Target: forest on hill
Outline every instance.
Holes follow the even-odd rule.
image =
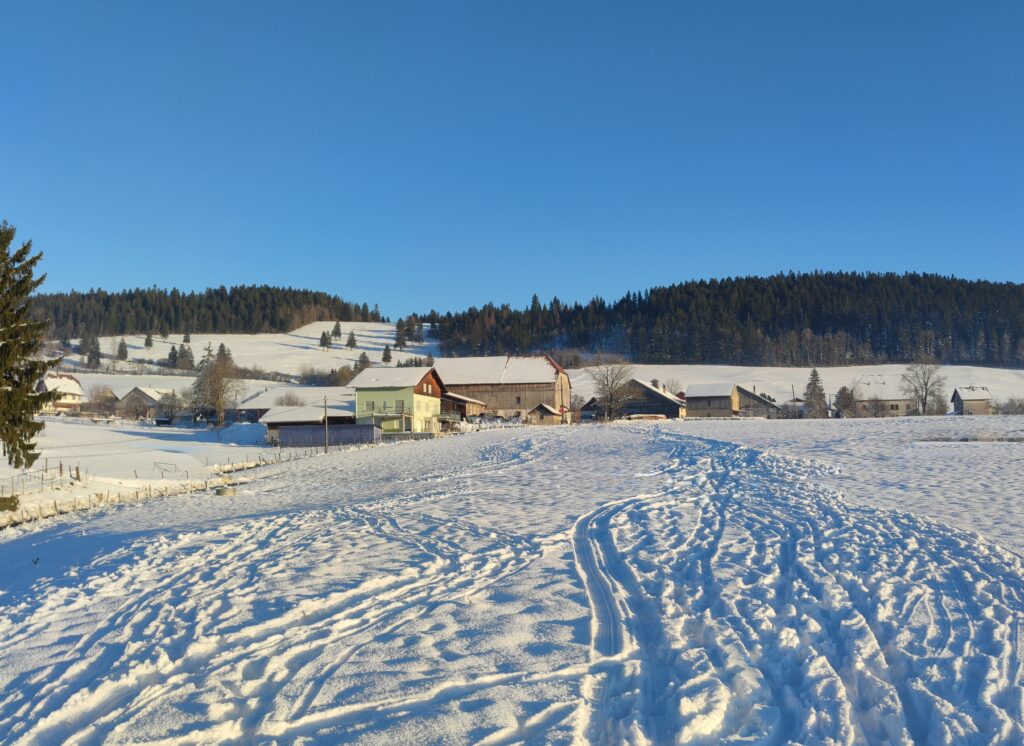
[[[109,292],[102,290],[40,294],[32,298],[34,317],[51,323],[50,337],[63,340],[90,335],[100,336],[134,334],[199,333],[252,333],[285,332],[315,321],[381,321],[381,315],[377,306],[370,308],[364,303],[360,305],[323,292],[264,286],[213,287],[200,292],[185,292],[152,288]]]
[[[944,363],[1024,367],[1024,284],[964,280],[930,274],[818,272],[694,281],[628,294],[611,304],[598,297],[586,304],[541,303],[535,295],[529,308],[520,310],[490,304],[458,313],[431,313],[421,318],[432,323],[444,355],[479,355],[574,349],[584,353],[620,354],[637,363],[689,363],[787,366],[867,364],[934,358]]]

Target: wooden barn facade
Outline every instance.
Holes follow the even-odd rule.
[[[569,409],[571,386],[568,374],[548,356],[504,356],[437,359],[435,366],[447,390],[484,403],[488,413],[505,418],[524,417],[540,404],[545,404],[560,412],[564,422]]]

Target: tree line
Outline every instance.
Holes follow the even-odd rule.
[[[309,323],[325,320],[360,321],[382,321],[379,308],[347,301],[337,296],[322,292],[261,285],[210,288],[200,292],[186,292],[153,288],[110,292],[98,290],[37,294],[31,298],[32,318],[49,324],[49,337],[66,341],[86,335],[106,336],[159,333],[163,337],[172,332],[215,333],[253,333],[286,332]]]
[[[588,354],[620,354],[637,363],[693,363],[791,366],[863,364],[912,361],[927,358],[945,363],[1024,367],[1024,284],[964,280],[932,274],[817,272],[693,281],[631,293],[612,303],[596,298],[585,304],[565,304],[556,298],[544,305],[535,294],[528,309],[490,305],[442,315],[435,311],[423,317],[430,322],[444,355],[506,354],[575,349]]]

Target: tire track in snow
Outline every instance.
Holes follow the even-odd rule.
[[[603,655],[624,659],[599,682],[584,680],[581,734],[595,741],[610,737],[630,743],[716,743],[729,738],[755,739],[767,743],[1021,743],[1024,738],[1019,630],[1024,613],[1024,574],[1019,557],[973,536],[905,514],[847,507],[840,495],[816,484],[814,464],[665,432],[661,437],[670,454],[672,485],[662,494],[610,503],[581,518],[574,533],[578,569],[592,606],[592,661]],[[686,527],[694,509],[700,510],[697,524],[682,543],[672,526]]]

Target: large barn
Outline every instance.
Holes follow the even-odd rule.
[[[502,417],[522,417],[542,403],[562,413],[567,413],[570,405],[571,385],[567,372],[546,355],[531,356],[505,356],[435,359],[435,366],[448,391],[483,402],[489,413]]]
[[[732,383],[708,383],[706,384],[692,384],[687,387],[685,399],[688,417],[729,417],[738,416],[775,418],[780,415],[780,408],[773,402],[753,391]]]

